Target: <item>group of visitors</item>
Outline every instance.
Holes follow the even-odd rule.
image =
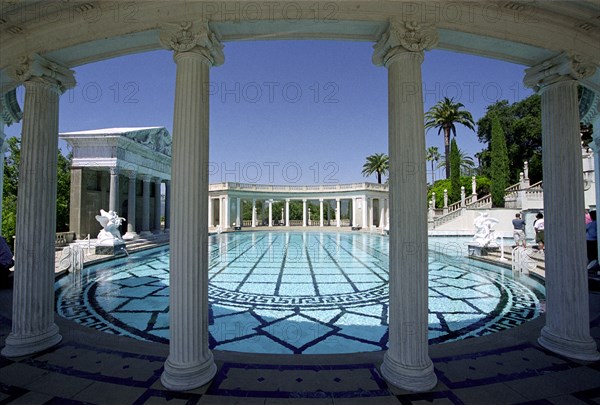
[[[512,221],[513,227],[514,228],[513,232],[514,242],[517,247],[521,246],[524,248],[526,248],[525,220],[521,218],[521,214],[517,213]],[[534,221],[535,241],[537,244],[538,250],[543,253],[544,251],[544,217],[542,213],[538,212]]]

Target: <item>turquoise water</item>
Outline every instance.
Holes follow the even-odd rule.
[[[239,232],[211,236],[209,247],[209,328],[211,349],[261,353],[339,353],[384,350],[388,339],[388,237],[359,233],[281,232]],[[465,238],[430,238],[429,273],[429,339],[432,344],[479,336],[514,327],[538,316],[543,287],[530,279],[513,279],[510,271],[465,259]],[[91,266],[80,274],[64,276],[56,282],[57,311],[62,316],[103,331],[149,341],[168,342],[169,250],[164,247],[133,254],[128,258]]]

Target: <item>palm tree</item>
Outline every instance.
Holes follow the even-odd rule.
[[[371,155],[366,158],[366,162],[363,166],[362,174],[366,177],[369,176],[376,172],[379,185],[382,181],[381,176],[387,174],[389,167],[389,157],[384,153]]]
[[[472,170],[476,167],[474,159],[465,152],[459,148],[458,151],[459,151],[460,165],[460,170],[461,174],[467,175],[471,174]],[[439,169],[445,166],[445,157],[443,154],[441,157],[442,162],[437,165],[438,170]]]
[[[434,146],[427,148],[426,157],[427,161],[431,161],[432,170],[431,172],[432,180],[431,185],[432,183],[432,186],[435,181],[434,164],[434,162],[437,162],[440,158],[440,154],[438,148],[439,147],[432,147]]]
[[[465,106],[461,103],[454,103],[453,98],[444,97],[444,99],[437,102],[425,115],[425,129],[438,128],[438,135],[443,131],[444,135],[445,155],[445,160],[446,178],[448,179],[450,175],[450,134],[453,133],[456,137],[456,123],[461,124],[474,131],[474,121],[471,113],[465,110],[460,110]]]

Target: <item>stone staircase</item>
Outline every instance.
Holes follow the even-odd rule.
[[[69,256],[72,251],[67,247],[76,246],[82,247],[83,255],[83,261],[84,265],[113,258],[112,255],[95,255],[96,239],[84,239],[82,240],[76,240],[66,246],[57,249],[55,255],[55,273],[62,273],[68,271]],[[125,249],[128,254],[142,250],[158,246],[169,244],[170,235],[167,233],[153,234],[133,240],[125,241]]]

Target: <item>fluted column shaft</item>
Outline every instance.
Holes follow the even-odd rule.
[[[154,222],[153,233],[161,233],[161,184],[162,182],[160,178],[155,178],[154,185],[155,183],[155,196],[154,217],[155,221]]]
[[[170,228],[170,221],[171,215],[170,211],[171,203],[171,181],[166,179],[165,184],[165,232],[167,232]]]
[[[367,225],[368,211],[368,200],[367,196],[363,196],[362,199],[363,204],[362,211],[362,227],[365,228],[369,225]]]
[[[253,199],[252,202],[252,227],[256,227],[256,199]]]
[[[137,174],[134,170],[128,173],[128,203],[127,226],[127,231],[125,235],[123,235],[123,239],[133,239],[137,236],[135,227],[136,217],[136,178]]]
[[[388,67],[389,175],[390,228],[389,233],[389,348],[385,354],[381,369],[383,377],[396,386],[413,391],[425,391],[435,386],[437,382],[432,362],[428,353],[428,267],[427,226],[426,174],[423,101],[422,90],[421,65],[423,58],[423,49],[432,45],[437,37],[435,31],[408,24],[393,22],[389,30],[375,47],[374,62]],[[413,44],[398,42],[400,38],[417,38],[417,42]]]
[[[242,226],[241,205],[241,198],[239,197],[237,197],[236,202],[236,225],[237,227],[241,227]]]
[[[582,175],[581,142],[579,128],[579,115],[576,78],[580,78],[583,72],[578,71],[584,64],[572,64],[573,60],[565,54],[526,70],[525,84],[536,87],[541,93],[543,160],[544,192],[546,291],[546,324],[542,330],[538,343],[550,350],[568,357],[584,360],[600,360],[595,341],[590,336],[589,322],[588,289],[584,212],[585,208]],[[555,69],[560,71],[559,75],[548,75]]]
[[[272,227],[272,206],[273,202],[272,200],[268,200],[268,226],[271,227]]]
[[[290,200],[288,199],[286,199],[285,202],[285,226],[290,226],[289,223],[289,204]]]
[[[208,227],[213,227],[214,222],[213,219],[213,200],[210,196],[208,199]]]
[[[303,199],[303,206],[302,217],[303,225],[301,226],[306,227],[307,225],[307,200],[305,199]]]
[[[223,224],[223,229],[229,229],[231,224],[230,217],[230,203],[228,195],[224,195],[222,203],[223,216],[222,214]]]
[[[148,235],[150,232],[150,187],[151,177],[148,175],[144,175],[141,177],[143,186],[142,195],[142,227],[141,231],[142,235]]]
[[[336,200],[336,226],[339,227],[341,226],[341,202],[339,198],[337,199]]]
[[[113,211],[118,212],[119,210],[119,169],[116,167],[111,167],[110,170],[109,196],[109,211]]]
[[[324,204],[323,206],[324,201],[323,199],[319,199],[319,203],[320,221],[320,227],[323,227],[324,225]]]
[[[182,38],[188,38],[190,24],[172,32],[163,34],[165,38],[162,42],[175,50],[174,59],[177,64],[173,131],[172,200],[173,211],[170,244],[170,349],[161,380],[166,387],[175,390],[187,390],[203,385],[213,378],[216,368],[208,343],[208,234],[207,229],[208,211],[209,111],[208,87],[210,66],[214,64],[209,47],[215,45],[210,42],[211,34],[206,26],[200,28],[202,35],[195,37],[197,42],[181,44]]]
[[[17,204],[16,242],[12,323],[11,330],[1,354],[8,357],[15,357],[35,353],[53,346],[60,342],[62,338],[54,321],[54,275],[56,214],[59,96],[64,89],[63,85],[65,81],[69,81],[69,85],[74,85],[72,71],[58,67],[63,75],[58,78],[39,74],[39,69],[33,69],[23,76],[25,89],[24,111],[21,144],[21,161],[19,171],[19,190]],[[33,64],[46,64],[46,59],[29,60],[28,70]]]

